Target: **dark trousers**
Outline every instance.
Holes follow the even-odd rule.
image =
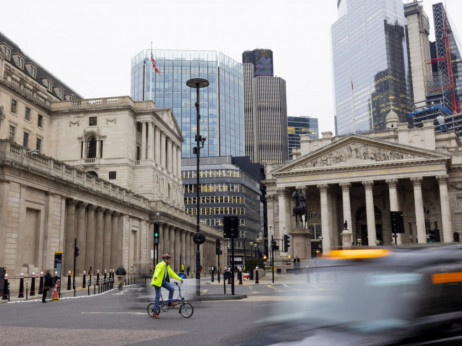
[[[44,288],[43,291],[42,302],[45,302],[46,298],[47,295],[50,288]]]

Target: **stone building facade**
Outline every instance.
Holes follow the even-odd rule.
[[[76,275],[89,270],[102,272],[123,265],[132,273],[150,273],[158,255],[169,251],[173,255],[174,270],[179,271],[181,263],[191,267],[191,273],[195,273],[195,245],[192,238],[196,229],[195,219],[185,213],[181,177],[181,150],[182,136],[171,109],[159,109],[152,101],[136,102],[129,97],[116,97],[85,100],[27,56],[11,41],[0,34],[0,267],[5,267],[10,277],[53,269],[55,252],[63,252],[62,270],[66,273],[73,268],[73,249],[75,239],[81,253],[76,259]],[[215,263],[215,240],[222,237],[213,227],[201,226],[207,240],[201,247],[201,265],[205,268]],[[160,237],[158,253],[154,253],[153,237],[154,223],[159,223]]]
[[[294,160],[282,165],[266,166],[268,210],[269,239],[282,240],[285,234],[290,236],[291,244],[288,252],[279,251],[276,258],[284,262],[289,255],[308,259],[322,251],[342,246],[342,234],[345,228],[353,245],[389,245],[395,242],[391,229],[390,211],[402,211],[405,229],[405,233],[397,236],[397,244],[427,243],[429,230],[438,230],[442,243],[452,243],[462,229],[462,146],[455,133],[435,133],[433,124],[427,121],[422,128],[408,128],[407,124],[399,122],[396,113],[392,112],[387,117],[387,129],[379,132],[372,132],[368,134],[333,137],[330,132],[323,133],[323,138],[314,141],[304,137]],[[297,223],[292,213],[294,201],[291,197],[296,188],[304,190],[307,197],[307,224]]]

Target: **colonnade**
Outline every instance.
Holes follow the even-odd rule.
[[[175,142],[164,132],[162,128],[158,126],[156,122],[145,120],[140,121],[142,127],[141,148],[141,154],[140,161],[147,160],[153,161],[162,168],[170,172],[177,177],[181,177],[181,144]]]
[[[319,190],[320,196],[320,214],[322,233],[322,246],[324,251],[328,250],[337,245],[332,223],[332,206],[329,202],[328,193],[333,184],[319,184],[315,185]],[[441,232],[441,241],[446,243],[453,242],[453,233],[450,209],[448,189],[448,175],[439,175],[431,177],[426,176],[425,178],[436,178],[439,187],[441,218],[442,223]],[[403,179],[412,181],[415,214],[416,236],[418,243],[427,243],[427,238],[425,224],[424,203],[423,199],[422,186],[423,176],[411,176]],[[280,240],[284,234],[289,234],[294,226],[291,219],[292,211],[290,207],[290,188],[292,191],[295,187],[289,188],[279,188],[277,192],[278,214],[278,228],[275,228],[274,236]],[[367,231],[369,246],[373,246],[377,244],[376,222],[375,217],[373,188],[374,184],[374,180],[367,180],[360,183],[364,186],[367,224]],[[347,221],[347,226],[352,227],[352,218],[350,194],[350,190],[352,182],[339,182],[342,193],[342,202],[343,220]],[[400,211],[397,186],[400,179],[389,179],[385,181],[388,186],[389,200],[390,211]],[[297,188],[305,188],[309,186],[297,186]],[[269,201],[277,202],[270,197]],[[269,216],[273,217],[269,212]]]

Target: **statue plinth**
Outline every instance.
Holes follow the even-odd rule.
[[[311,259],[311,237],[309,229],[301,227],[296,227],[289,233],[292,237],[293,255],[298,257],[302,260]]]
[[[352,233],[348,230],[346,229],[345,228],[341,234],[342,238],[342,247],[345,248],[351,248],[352,246]]]

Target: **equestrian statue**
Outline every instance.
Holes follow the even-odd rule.
[[[307,213],[306,196],[305,192],[301,189],[296,189],[292,195],[292,199],[296,200],[295,201],[295,204],[293,208],[293,216],[295,216],[296,224],[297,229],[299,226],[299,220],[301,223],[301,227],[305,229],[307,228]]]

